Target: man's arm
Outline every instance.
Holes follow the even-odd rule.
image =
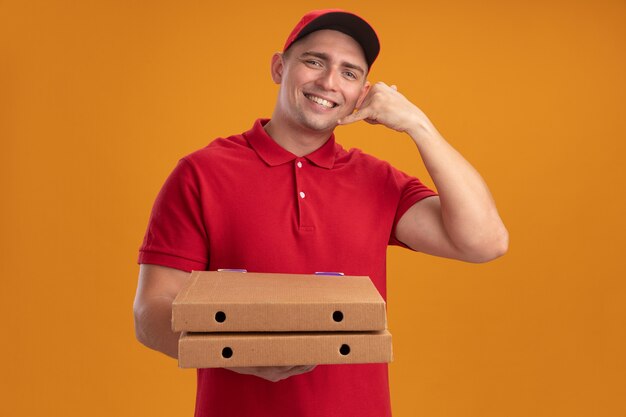
[[[413,249],[422,252],[472,262],[485,262],[504,254],[508,248],[508,233],[499,216],[493,199],[486,184],[479,174],[439,133],[424,113],[397,91],[395,86],[390,87],[383,83],[378,83],[371,88],[358,111],[342,119],[340,125],[362,120],[375,124],[381,124],[398,131],[408,133],[417,146],[426,167],[440,195],[424,199],[412,206],[400,219],[396,228],[396,238]]]
[[[139,280],[134,305],[135,334],[138,340],[146,346],[174,358],[178,358],[178,340],[181,333],[174,333],[171,328],[172,303],[179,291],[189,280],[190,274],[184,271],[157,265],[143,264],[140,267]]]

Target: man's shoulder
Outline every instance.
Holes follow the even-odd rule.
[[[247,152],[251,150],[249,145],[243,134],[236,134],[228,137],[218,137],[212,140],[205,146],[181,158],[193,165],[197,164],[216,163],[232,161],[233,158],[242,158]]]
[[[387,161],[382,159],[374,155],[369,154],[358,148],[351,148],[347,150],[341,148],[337,153],[337,166],[340,166],[344,164],[351,164],[360,167],[373,170],[380,170],[389,171],[395,168]]]
[[[366,185],[374,187],[379,186],[402,187],[407,181],[416,178],[393,166],[390,162],[379,157],[365,152],[357,148],[352,148],[346,151],[342,149],[337,155],[335,168],[347,168],[353,178],[357,178]]]

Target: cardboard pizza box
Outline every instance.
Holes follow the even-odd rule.
[[[194,271],[188,284],[179,293],[172,304],[172,327],[175,332],[247,332],[251,331],[266,332],[295,331],[377,331],[387,329],[385,302],[369,278],[364,276],[336,276],[289,274]]]
[[[257,366],[284,366],[307,365],[365,363],[384,363],[391,362],[393,358],[392,354],[391,335],[387,330],[375,332],[320,332],[284,333],[183,333],[179,340],[179,367],[186,368],[240,367]]]

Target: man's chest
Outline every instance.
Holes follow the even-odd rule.
[[[328,170],[297,160],[292,163],[277,167],[262,167],[242,173],[231,170],[212,176],[201,193],[203,212],[209,240],[230,246],[247,247],[246,242],[253,242],[254,246],[275,246],[278,241],[290,245],[306,244],[311,241],[320,246],[350,247],[353,252],[364,253],[370,251],[372,246],[383,247],[387,244],[395,215],[397,198],[383,180],[354,171]]]

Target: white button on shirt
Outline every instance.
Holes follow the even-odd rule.
[[[305,197],[305,193],[301,191],[300,194],[299,192],[300,197],[304,199]]]
[[[298,161],[296,165],[297,165],[298,168],[302,168],[303,165],[301,161]]]

